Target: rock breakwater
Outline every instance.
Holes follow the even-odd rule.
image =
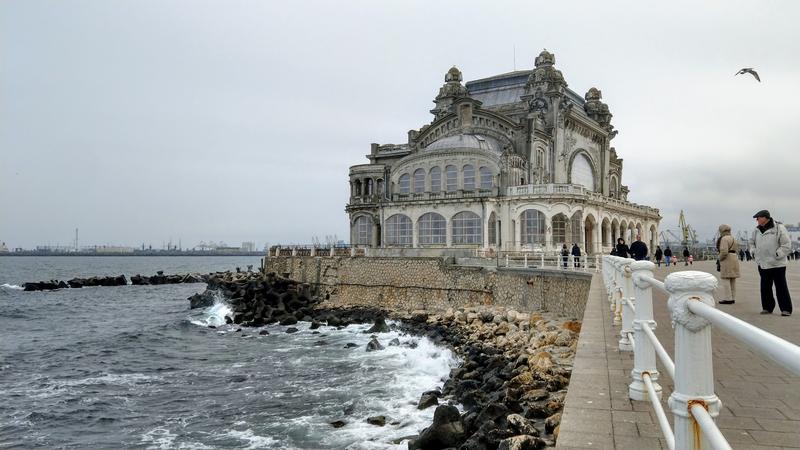
[[[464,362],[450,373],[441,390],[422,393],[418,408],[436,407],[433,423],[415,436],[409,436],[409,450],[455,448],[475,450],[514,449],[535,449],[555,446],[563,407],[580,329],[580,322],[542,313],[526,313],[496,306],[467,307],[436,313],[425,311],[388,311],[377,308],[334,307],[332,303],[312,297],[308,286],[271,274],[224,274],[208,278],[208,291],[190,298],[192,307],[210,306],[217,296],[225,297],[233,312],[225,321],[245,326],[259,326],[271,323],[290,325],[300,321],[310,321],[312,329],[324,325],[342,327],[355,323],[375,323],[369,332],[375,335],[366,351],[378,351],[392,342],[381,342],[380,335],[389,326],[414,335],[425,336],[434,342],[449,346]],[[398,321],[387,326],[383,318]]]

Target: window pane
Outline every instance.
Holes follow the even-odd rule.
[[[488,228],[488,240],[489,245],[497,245],[496,238],[497,240],[496,225],[497,227],[496,220],[496,216],[494,212],[492,212],[489,217]]]
[[[465,165],[463,168],[463,180],[464,190],[475,190],[475,173],[473,165]]]
[[[417,169],[414,173],[414,193],[420,193],[424,192],[425,188],[425,171],[422,169]]]
[[[354,245],[370,245],[372,237],[372,219],[367,216],[359,216],[355,221],[354,226],[355,230],[354,237],[355,240]]]
[[[446,221],[442,216],[436,213],[425,213],[418,221],[418,228],[419,244],[446,244]]]
[[[410,191],[410,176],[407,174],[402,174],[399,179],[399,193],[404,194],[408,194]]]
[[[441,192],[441,169],[437,166],[438,167],[433,167],[430,171],[431,192]]]
[[[391,245],[410,246],[412,243],[412,222],[410,218],[402,214],[396,214],[386,219],[386,230],[385,239],[387,245]]]
[[[521,244],[544,244],[545,240],[545,218],[543,213],[534,209],[528,209],[521,216]]]
[[[447,192],[453,192],[457,190],[457,170],[455,166],[449,165],[445,168],[446,174],[446,188]]]
[[[471,212],[462,212],[453,216],[452,223],[452,234],[453,244],[482,244],[482,230],[480,217],[476,214]]]
[[[585,155],[579,154],[574,158],[571,170],[571,180],[573,184],[578,184],[583,186],[590,190],[594,190],[594,175],[590,164]]]
[[[480,167],[479,171],[480,175],[480,185],[481,189],[492,189],[493,185],[492,175],[490,169],[487,167]]]
[[[558,214],[552,218],[553,242],[555,244],[561,244],[566,242],[566,217],[562,214]]]

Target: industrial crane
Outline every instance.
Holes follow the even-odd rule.
[[[693,248],[697,243],[696,233],[694,229],[686,222],[683,210],[681,210],[679,218],[679,226],[682,232],[682,236],[681,245],[688,248]]]

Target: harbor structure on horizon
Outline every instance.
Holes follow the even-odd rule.
[[[434,101],[432,122],[408,133],[407,144],[372,144],[368,163],[349,167],[350,199],[346,207],[350,222],[350,241],[353,246],[380,248],[473,249],[514,251],[555,252],[576,242],[585,253],[609,252],[619,236],[630,242],[638,235],[652,248],[658,243],[660,210],[627,201],[629,190],[622,182],[623,161],[610,144],[617,132],[611,124],[612,115],[598,88],[591,87],[583,97],[569,89],[561,71],[555,68],[555,56],[545,50],[535,59],[535,69],[507,73],[462,84],[462,72],[454,66],[445,74],[445,81]]]

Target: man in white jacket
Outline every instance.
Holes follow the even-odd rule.
[[[774,283],[778,305],[784,316],[790,316],[792,312],[792,303],[786,280],[786,274],[787,256],[791,250],[791,241],[787,230],[783,225],[774,221],[768,210],[761,210],[753,216],[757,221],[758,225],[753,234],[754,254],[760,276],[760,290],[762,306],[761,314],[771,314],[775,306],[775,300],[772,289]]]

